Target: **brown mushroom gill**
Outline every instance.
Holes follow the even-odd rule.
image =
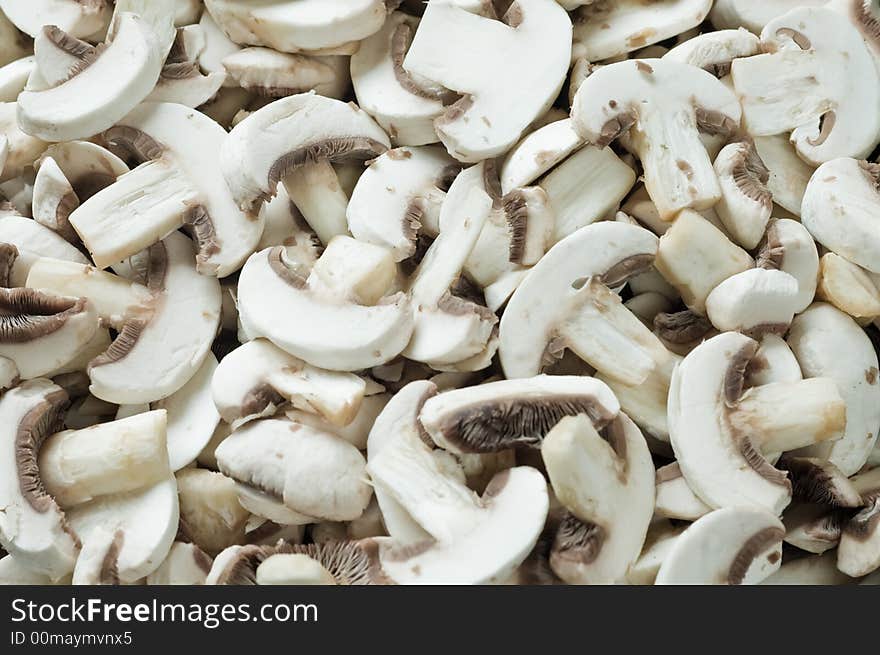
[[[865,541],[872,537],[880,527],[880,493],[866,499],[867,506],[856,514],[848,521],[844,524],[842,530],[848,536],[860,541]]]
[[[777,542],[781,542],[785,534],[782,529],[771,527],[759,531],[747,539],[735,556],[727,573],[727,585],[741,585],[748,570],[756,558],[766,552],[771,545]],[[767,556],[771,562],[776,562],[781,556],[781,552],[775,551]]]
[[[6,288],[10,287],[10,278],[12,269],[18,256],[18,249],[14,245],[6,243],[0,243],[0,287]]]
[[[43,27],[43,34],[51,43],[64,53],[81,60],[93,54],[95,47],[86,42],[72,36],[55,25],[47,25]]]
[[[655,316],[653,322],[654,327],[659,337],[673,344],[686,344],[695,342],[703,338],[713,329],[711,323],[705,318],[690,310],[671,313],[660,313]]]
[[[53,296],[30,288],[0,288],[0,343],[25,343],[51,334],[62,328],[70,318],[84,311],[87,300]]]
[[[767,207],[772,207],[772,195],[767,187],[770,173],[761,159],[753,145],[749,144],[746,148],[740,149],[735,156],[732,165],[732,172],[733,180],[740,192],[748,198]]]
[[[60,389],[46,395],[43,400],[36,405],[22,417],[16,429],[15,448],[15,459],[21,493],[31,508],[38,512],[43,513],[57,507],[55,501],[46,491],[40,476],[37,460],[39,451],[46,438],[58,431],[62,427],[64,414],[69,404],[68,394]]]
[[[402,22],[395,28],[391,41],[391,57],[394,74],[399,85],[409,93],[425,99],[443,101],[449,99],[450,93],[440,88],[427,88],[415,81],[411,75],[403,68],[403,62],[413,38],[413,28],[407,22]]]
[[[837,483],[842,475],[839,471],[835,471],[838,477],[830,470],[826,462],[816,462],[806,458],[783,456],[778,463],[780,469],[788,471],[791,479],[793,497],[800,501],[838,507],[848,507],[853,506],[851,500],[843,495]]]
[[[784,259],[785,249],[779,239],[778,229],[773,221],[769,224],[762,241],[758,247],[758,255],[756,259],[756,267],[766,269],[780,269],[783,264]]]
[[[605,530],[597,524],[582,521],[570,513],[566,513],[560,522],[553,539],[553,543],[550,556],[551,566],[555,569],[562,565],[574,564],[579,565],[587,565],[596,560],[600,553],[605,540]]]
[[[102,561],[99,576],[99,584],[104,585],[120,585],[120,579],[118,569],[118,561],[124,539],[124,534],[121,530],[117,530],[114,534],[113,538]]]

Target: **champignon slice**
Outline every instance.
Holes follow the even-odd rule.
[[[749,386],[755,387],[775,382],[792,382],[804,379],[797,360],[787,343],[777,334],[766,334],[761,338],[758,350],[746,370],[745,382]]]
[[[165,559],[155,571],[148,575],[146,581],[148,585],[203,585],[210,570],[212,562],[211,558],[195,544],[179,542],[174,542]]]
[[[7,182],[22,175],[27,167],[31,165],[47,147],[47,143],[42,139],[23,131],[22,127],[17,118],[19,104],[15,102],[0,103],[0,149],[6,153],[0,152],[0,182]],[[19,94],[19,99],[26,94]]]
[[[721,189],[721,198],[714,208],[725,227],[738,245],[750,250],[756,247],[763,236],[773,208],[772,196],[766,185],[769,178],[769,172],[761,160],[752,144],[745,142],[736,142],[724,147],[715,160],[714,165]]]
[[[69,574],[56,581],[44,574],[36,572],[21,563],[21,561],[12,555],[6,554],[0,557],[0,585],[35,585],[46,586],[54,584],[69,584],[70,580]]]
[[[854,318],[870,318],[880,315],[880,294],[871,274],[859,266],[832,252],[828,252],[820,258],[819,278],[816,294],[817,300],[827,301]]]
[[[654,509],[654,468],[647,445],[639,429],[626,415],[621,413],[606,428],[606,438],[601,436],[590,419],[583,415],[565,417],[545,436],[541,448],[542,457],[555,494],[562,504],[585,524],[582,544],[575,557],[564,551],[551,554],[550,563],[553,571],[569,584],[605,584],[623,580],[629,568],[639,557]],[[624,511],[628,520],[618,521]]]
[[[225,72],[225,68],[222,64],[222,60],[227,56],[241,49],[239,45],[230,40],[214,20],[209,11],[203,11],[197,25],[201,28],[204,39],[204,48],[198,53],[198,61],[200,69],[206,73]],[[227,76],[225,83],[226,87],[233,87],[233,81]]]
[[[634,564],[630,568],[625,579],[629,584],[640,585],[653,585],[660,567],[669,554],[677,538],[687,526],[674,526],[668,521],[653,521],[649,528],[641,554]]]
[[[335,585],[336,581],[332,574],[316,560],[302,553],[292,553],[271,555],[256,568],[256,584],[261,585]]]
[[[741,110],[736,96],[711,74],[689,65],[667,60],[638,60],[616,63],[603,67],[586,79],[579,89],[572,107],[572,118],[575,131],[590,143],[602,148],[626,132],[645,170],[645,184],[662,218],[669,221],[682,208],[705,209],[715,204],[721,196],[721,190],[709,157],[699,137],[699,130],[729,134],[740,125]]]
[[[361,515],[368,503],[373,491],[364,479],[365,460],[355,447],[335,435],[285,420],[269,419],[250,423],[236,430],[218,446],[215,452],[220,470],[240,483],[261,491],[295,512],[320,519],[341,521],[354,519]],[[328,493],[327,485],[332,481],[332,493]]]
[[[207,355],[218,328],[220,317],[221,295],[219,282],[214,278],[199,274],[196,269],[192,242],[181,233],[174,232],[162,241],[150,247],[147,257],[146,285],[154,294],[149,313],[128,320],[106,352],[89,363],[88,372],[91,379],[91,392],[101,399],[120,404],[151,402],[171,395],[195,375]]]
[[[540,376],[526,379],[505,380],[444,392],[427,400],[419,415],[419,422],[437,445],[453,453],[491,453],[515,447],[540,448],[545,435],[562,417],[584,413],[601,429],[616,417],[620,409],[618,402],[606,385],[592,378],[575,376]]]
[[[0,242],[12,245],[18,250],[18,254],[9,273],[8,282],[11,287],[24,287],[30,268],[39,257],[50,257],[89,265],[89,260],[77,249],[57,234],[34,220],[14,214],[0,215]]]
[[[483,7],[467,7],[453,0],[441,0],[428,4],[402,66],[408,73],[421,76],[461,94],[462,98],[452,105],[434,122],[435,130],[451,155],[460,161],[475,162],[499,155],[512,146],[531,123],[549,108],[564,83],[571,52],[571,22],[565,11],[553,0],[519,0],[507,10],[502,21],[473,13]],[[458,47],[450,49],[448,43],[453,34]]]
[[[294,407],[322,416],[331,426],[342,427],[349,424],[357,413],[365,392],[365,381],[352,373],[326,371],[309,365],[263,339],[256,339],[239,347],[223,358],[213,377],[211,388],[215,404],[222,419],[236,427],[252,419],[274,414],[278,406],[290,401]]]
[[[866,506],[859,512],[845,523],[842,530],[837,553],[837,566],[839,570],[848,575],[855,577],[866,575],[880,568],[880,487],[874,493],[867,496],[864,501]]]
[[[720,282],[706,297],[706,312],[713,325],[720,331],[735,331],[757,337],[765,333],[785,334],[797,308],[798,296],[798,280],[784,271],[760,268],[753,268],[731,276]]]
[[[712,511],[712,508],[707,505],[695,495],[688,485],[677,462],[656,469],[655,482],[655,514],[659,516],[672,519],[693,521]]]
[[[785,561],[777,571],[763,580],[760,585],[845,585],[855,583],[854,579],[837,569],[835,558],[829,555],[825,556],[820,554],[807,556]]]
[[[641,0],[593,0],[575,3],[582,5],[573,15],[574,27],[572,57],[596,61],[613,58],[673,37],[699,25],[708,14],[712,4],[710,0],[691,0],[650,2],[646,3]]]
[[[67,394],[60,388],[47,380],[40,379],[24,383],[4,393],[0,399],[0,434],[3,438],[5,453],[1,459],[3,472],[0,476],[0,504],[4,509],[0,514],[0,541],[5,549],[32,570],[56,580],[72,571],[80,544],[75,531],[71,530],[64,513],[43,487],[37,462],[37,456],[43,441],[59,427],[68,402]]]
[[[761,32],[763,54],[734,61],[731,71],[735,89],[742,102],[745,127],[752,136],[767,136],[792,131],[791,138],[800,157],[816,165],[841,157],[865,157],[873,150],[880,138],[880,116],[862,117],[863,107],[880,104],[880,81],[873,57],[857,28],[842,14],[826,7],[799,7],[769,22]]]
[[[92,339],[98,327],[98,317],[94,306],[85,299],[57,296],[26,288],[0,289],[0,355],[14,362],[22,379],[37,378],[58,369],[74,359],[79,351]]]
[[[794,503],[784,512],[783,521],[786,529],[785,542],[807,552],[820,554],[838,546],[840,539],[843,525],[847,518],[843,511],[826,506],[806,503]]]
[[[39,0],[24,4],[15,0],[1,0],[0,7],[5,16],[23,32],[33,37],[37,35],[44,25],[53,24],[77,37],[86,37],[99,32],[106,27],[112,14],[111,3],[106,0],[97,0],[85,2],[78,0]]]
[[[774,19],[799,6],[820,6],[826,4],[828,0],[715,0],[709,18],[713,26],[718,29],[732,29],[742,26],[756,34],[760,34],[765,25]]]
[[[753,142],[759,156],[769,171],[769,177],[766,184],[776,204],[791,212],[796,216],[800,216],[802,201],[807,185],[815,169],[799,157],[794,147],[784,133],[779,135],[754,137]]]
[[[186,468],[176,473],[180,505],[180,534],[212,557],[229,546],[245,543],[246,533],[246,524],[252,514],[240,504],[235,481],[218,472],[194,468]]]
[[[285,416],[290,420],[296,423],[301,423],[320,430],[334,433],[360,450],[365,450],[369,434],[377,417],[390,399],[392,394],[379,392],[365,396],[360,404],[360,408],[348,425],[344,426],[337,426],[315,414],[307,411],[296,409],[289,409],[285,411]]]
[[[251,47],[238,50],[226,56],[222,61],[222,66],[239,86],[250,92],[271,98],[282,97],[312,90],[323,96],[341,98],[349,84],[348,68],[341,69],[330,64],[335,60],[295,54],[282,53],[268,48]]]
[[[188,107],[198,107],[212,100],[223,86],[228,75],[224,72],[212,72],[205,75],[200,71],[197,60],[197,55],[187,53],[178,59],[173,48],[161,71],[156,85],[146,98],[146,101],[182,104]],[[191,29],[199,27],[192,25]],[[179,36],[182,30],[178,30]]]
[[[573,130],[571,118],[552,122],[537,129],[527,135],[509,151],[500,170],[501,193],[507,193],[516,188],[530,184],[566,159],[570,155],[583,146],[583,139]]]
[[[419,22],[417,18],[401,12],[392,12],[380,30],[360,43],[358,51],[351,56],[351,76],[358,104],[367,112],[390,134],[393,144],[414,146],[434,143],[439,140],[434,127],[434,120],[444,112],[444,99],[449,93],[444,89],[406,71],[403,67],[403,63]]]
[[[766,509],[778,515],[791,500],[791,485],[786,475],[773,467],[761,453],[785,451],[812,444],[840,438],[846,423],[845,404],[833,379],[818,378],[787,383],[780,382],[744,390],[744,374],[758,347],[758,343],[740,333],[728,332],[709,339],[688,354],[673,374],[668,403],[670,440],[685,479],[698,497],[713,508],[744,505]]]
[[[120,158],[105,148],[89,141],[68,141],[50,145],[35,165],[41,168],[51,158],[61,171],[77,195],[78,201],[83,202],[102,189],[110,185],[120,176],[128,172],[129,168]]]
[[[15,25],[7,18],[4,12],[0,8],[0,65],[5,65],[13,61],[31,54],[30,47],[30,39],[26,35],[19,31]],[[5,3],[11,5],[11,1]]]
[[[792,484],[793,497],[800,502],[819,504],[837,507],[858,507],[862,505],[862,497],[853,484],[835,465],[824,459],[785,455],[779,460],[778,467],[789,472]]]
[[[34,57],[24,57],[4,65],[0,66],[0,102],[15,102],[17,97],[24,89],[28,79],[35,65]]]
[[[778,269],[794,277],[798,283],[797,299],[794,312],[799,313],[808,307],[814,298],[819,272],[819,258],[816,245],[806,228],[797,221],[790,219],[774,219],[769,224],[757,256],[757,266],[768,269]]]
[[[781,551],[784,529],[780,520],[768,511],[745,507],[730,507],[716,510],[697,520],[678,537],[659,570],[655,583],[659,585],[682,584],[715,584],[728,585],[757,584],[777,570],[781,563]]]
[[[79,206],[79,200],[72,186],[54,160],[50,157],[43,160],[35,177],[32,211],[35,220],[56,232],[69,242],[74,243],[78,240],[78,236],[71,226],[68,220],[69,214]]]
[[[729,74],[732,60],[737,58],[755,55],[760,52],[760,40],[748,30],[741,28],[736,29],[722,30],[698,35],[681,43],[667,52],[662,58],[689,64],[703,69],[722,79]]]
[[[880,386],[877,373],[878,367],[877,356],[869,338],[849,316],[829,304],[816,303],[794,318],[787,340],[806,377],[825,377],[833,380],[846,404],[846,425],[843,438],[835,442],[815,445],[805,454],[827,459],[847,475],[853,475],[863,466],[876,441],[880,425]]]

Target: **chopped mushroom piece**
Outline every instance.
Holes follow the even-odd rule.
[[[830,555],[825,556],[818,554],[785,561],[777,571],[763,580],[760,584],[765,585],[840,585],[853,584],[855,580],[837,569],[835,558]]]
[[[335,58],[316,57],[278,52],[267,48],[250,47],[235,51],[222,59],[222,66],[239,86],[248,91],[267,97],[282,97],[314,90],[322,96],[342,98],[349,83],[347,66],[341,70],[339,66],[334,66]]]
[[[112,12],[109,0],[90,0],[86,2],[79,0],[37,0],[23,4],[15,0],[0,0],[0,9],[7,19],[23,32],[34,37],[44,25],[53,24],[76,37],[86,37],[98,33],[108,25]]]
[[[707,505],[695,495],[688,485],[677,462],[656,469],[655,483],[656,491],[654,511],[656,515],[666,518],[693,521],[712,511],[712,508]]]
[[[763,236],[773,208],[772,195],[767,187],[769,172],[758,155],[753,145],[745,142],[739,142],[725,146],[715,160],[714,165],[721,188],[721,198],[714,208],[724,226],[739,245],[748,250],[755,248]]]
[[[744,27],[756,34],[760,34],[765,25],[774,19],[797,7],[804,6],[820,6],[826,4],[829,0],[715,0],[709,18],[713,26],[720,29]]]
[[[816,298],[830,303],[855,318],[872,318],[880,315],[880,291],[873,280],[872,275],[857,265],[832,252],[827,252],[820,260],[819,278],[816,293]]]
[[[237,489],[235,481],[217,472],[194,468],[187,468],[176,473],[180,506],[180,527],[179,534],[196,545],[207,554],[213,556],[231,545],[244,544],[246,536],[246,524],[251,514],[239,503]]]
[[[785,134],[754,137],[753,142],[758,155],[770,173],[766,183],[774,203],[797,216],[801,214],[802,199],[809,181],[814,171],[814,167],[802,160]]]
[[[780,270],[753,268],[731,276],[720,282],[706,297],[706,313],[713,325],[720,331],[737,331],[750,336],[759,336],[766,333],[785,334],[797,308],[798,294],[798,282],[794,277]]]
[[[259,564],[256,570],[256,584],[261,585],[336,585],[335,577],[316,560],[302,553],[279,553],[269,557]]]
[[[689,64],[704,69],[722,79],[729,74],[732,61],[737,58],[755,55],[760,52],[760,40],[746,29],[740,28],[706,33],[684,41],[666,53],[662,58]]]
[[[816,244],[805,227],[796,220],[783,218],[772,220],[769,224],[762,242],[759,246],[756,265],[761,268],[770,269],[777,269],[789,274],[797,280],[798,286],[797,300],[795,306],[795,313],[800,313],[810,305],[816,292],[819,269],[819,258]]]
[[[178,542],[174,542],[166,558],[156,570],[147,576],[146,583],[150,585],[203,585],[210,570],[212,562],[211,558],[195,544]]]

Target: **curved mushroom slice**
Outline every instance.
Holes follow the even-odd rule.
[[[79,206],[80,202],[72,186],[53,158],[49,157],[43,159],[37,172],[34,184],[32,212],[35,220],[56,232],[69,242],[74,243],[78,242],[78,236],[70,224],[68,218],[71,212]]]
[[[223,358],[213,377],[211,386],[214,403],[224,421],[238,427],[249,420],[274,414],[279,406],[287,402],[307,412],[320,415],[332,426],[343,427],[351,423],[358,411],[365,393],[365,381],[352,373],[326,371],[311,366],[262,339],[256,339],[239,347]]]
[[[864,464],[876,441],[880,425],[880,386],[877,374],[878,365],[877,356],[869,338],[850,317],[832,306],[824,303],[815,303],[793,320],[787,340],[806,377],[825,377],[833,380],[846,404],[846,427],[843,438],[833,443],[817,444],[804,454],[827,459],[847,475],[855,474]]]
[[[846,423],[845,404],[832,379],[818,378],[787,383],[780,382],[744,390],[744,374],[758,347],[758,343],[741,334],[728,332],[709,339],[688,354],[673,374],[669,397],[669,417],[670,439],[682,472],[692,490],[710,507],[745,505],[764,508],[778,515],[791,499],[791,485],[784,473],[774,468],[761,453],[785,451],[828,440],[839,439]]]
[[[794,147],[789,140],[787,135],[779,135],[754,137],[753,142],[758,155],[769,171],[769,177],[766,184],[774,202],[795,215],[800,216],[803,196],[815,168],[799,157]]]
[[[699,137],[699,131],[728,135],[738,128],[741,116],[740,104],[733,92],[709,73],[689,65],[667,60],[633,60],[605,66],[588,77],[580,87],[572,107],[572,119],[575,130],[589,142],[603,148],[619,136],[626,133],[645,170],[645,184],[662,218],[669,221],[682,208],[705,209],[715,204],[721,196],[720,186],[708,154]],[[656,143],[664,143],[665,148],[657,147]]]
[[[70,298],[51,295],[31,289],[20,288],[8,289],[0,288],[0,355],[14,362],[22,379],[31,379],[45,375],[63,366],[75,358],[77,354],[94,336],[98,327],[98,317],[94,306],[85,299]]]
[[[653,585],[660,567],[669,554],[676,539],[684,530],[686,526],[674,526],[668,521],[654,521],[649,528],[642,551],[639,557],[629,570],[626,576],[626,582],[635,585]]]
[[[177,486],[172,477],[149,487],[125,493],[106,496],[68,510],[67,515],[70,525],[83,542],[85,548],[90,542],[100,540],[102,534],[111,533],[118,541],[115,549],[117,574],[120,582],[134,582],[152,573],[164,560],[174,540],[178,527],[179,516]]]
[[[819,258],[816,245],[806,228],[797,221],[790,219],[775,219],[769,223],[763,242],[760,245],[757,257],[757,266],[767,269],[777,269],[787,273],[798,281],[798,289],[794,313],[800,313],[809,306],[815,295],[819,273]]]
[[[220,470],[240,483],[261,491],[295,512],[319,519],[341,521],[354,519],[361,515],[369,502],[372,492],[364,477],[365,460],[355,447],[335,435],[285,420],[268,419],[251,423],[235,431],[218,446],[215,452]],[[328,493],[327,484],[332,481],[332,493]]]
[[[204,585],[213,560],[197,546],[190,543],[174,542],[166,558],[156,570],[147,576],[146,583],[150,585]]]
[[[267,46],[283,52],[292,52],[330,48],[366,38],[381,28],[386,16],[386,6],[381,0],[269,0],[254,4],[248,0],[206,0],[205,5],[207,10],[231,40],[240,44]]]
[[[198,53],[198,61],[200,69],[206,73],[220,73],[225,72],[225,68],[222,64],[222,60],[227,56],[241,49],[239,45],[230,40],[214,20],[209,11],[203,11],[198,23],[204,39],[204,48]],[[224,85],[230,88],[235,83],[227,75]]]
[[[129,168],[120,158],[105,148],[89,141],[68,141],[50,145],[36,164],[41,167],[51,158],[60,169],[81,202],[86,200],[99,191],[113,183],[118,177],[128,172]]]
[[[208,353],[219,326],[221,301],[220,285],[216,278],[200,275],[195,268],[192,242],[182,234],[175,232],[149,249],[146,285],[154,294],[150,312],[128,320],[108,350],[89,364],[88,371],[92,383],[90,390],[98,398],[119,404],[129,404],[151,402],[173,394],[195,375]]]
[[[621,413],[607,427],[607,438],[601,436],[590,419],[582,415],[565,417],[546,435],[541,446],[541,452],[553,490],[562,504],[586,525],[581,552],[574,558],[563,552],[551,554],[550,563],[555,573],[569,584],[607,584],[622,580],[641,552],[654,508],[654,468],[647,445],[639,429],[626,415]],[[618,520],[625,512],[627,521]]]
[[[816,165],[841,157],[866,157],[880,141],[880,116],[862,117],[863,107],[880,104],[880,83],[873,57],[858,31],[848,19],[832,9],[799,7],[769,22],[762,32],[762,47],[767,54],[736,60],[732,66],[732,77],[736,91],[741,98],[745,126],[752,136],[766,136],[791,131],[791,139],[800,157]]]
[[[6,182],[22,175],[26,167],[31,165],[47,147],[46,141],[24,132],[17,118],[19,104],[15,102],[0,103],[0,165],[0,182]],[[19,94],[19,99],[25,94]]]
[[[12,23],[23,32],[33,37],[46,25],[55,25],[77,37],[86,37],[99,32],[107,26],[112,14],[111,3],[106,0],[83,2],[79,0],[39,0],[23,4],[15,0],[0,0],[0,9]]]
[[[252,211],[274,195],[279,182],[283,183],[291,198],[325,244],[334,236],[346,233],[345,210],[348,200],[330,163],[351,159],[370,159],[381,154],[391,146],[388,137],[369,115],[353,104],[308,93],[290,96],[266,105],[236,125],[225,141],[221,150],[220,163],[227,183],[239,207]]]
[[[763,580],[760,584],[765,585],[842,585],[853,584],[855,580],[837,569],[834,556],[811,555],[784,562],[776,572]]]
[[[19,59],[4,65],[0,66],[0,102],[15,102],[18,95],[24,90],[28,79],[35,65],[34,57],[30,56]]]
[[[69,527],[64,513],[43,487],[37,462],[37,454],[43,442],[60,424],[68,402],[67,394],[59,387],[46,380],[33,380],[8,391],[0,397],[0,435],[3,439],[5,452],[0,461],[3,470],[0,480],[0,504],[5,509],[0,514],[0,541],[5,549],[32,570],[56,580],[72,571],[80,544],[75,532]]]
[[[517,447],[540,448],[545,435],[565,416],[587,414],[600,430],[618,415],[621,407],[607,385],[590,377],[540,375],[533,378],[492,382],[476,386],[447,391],[428,399],[419,413],[420,423],[436,444],[452,453],[490,453]]]
[[[6,16],[0,8],[0,65],[5,65],[11,62],[31,54],[30,39],[26,35],[19,31],[16,27]]]
[[[660,568],[655,583],[659,585],[682,584],[725,584],[730,585],[757,584],[780,568],[782,554],[781,550],[784,531],[782,523],[772,514],[766,511],[744,507],[732,507],[716,510],[697,520],[678,537]]]
[[[18,256],[14,261],[9,274],[8,284],[13,287],[24,287],[31,267],[39,257],[49,257],[88,265],[89,261],[80,251],[57,234],[34,220],[13,214],[0,215],[0,243],[12,244],[18,251]]]
[[[645,3],[641,0],[591,0],[577,3],[584,5],[573,14],[574,28],[572,58],[583,57],[590,61],[596,61],[613,58],[670,38],[697,26],[706,18],[712,5],[711,0],[663,0]]]
[[[418,19],[401,12],[394,12],[388,16],[381,30],[361,42],[359,50],[351,56],[351,76],[358,104],[376,120],[391,136],[393,144],[414,146],[438,142],[438,137],[434,128],[434,120],[444,112],[443,99],[449,92],[411,74],[403,68],[403,63],[418,24]]]
[[[817,241],[837,254],[875,273],[880,272],[880,241],[876,237],[877,230],[876,221],[877,208],[880,204],[878,185],[880,178],[880,165],[847,158],[841,158],[826,163],[819,167],[811,178],[804,195],[801,213],[803,224]]]
[[[68,584],[70,581],[70,575],[65,575],[60,580],[55,581],[47,575],[36,572],[23,565],[20,560],[9,554],[5,554],[0,559],[0,586],[7,585],[36,585],[45,586],[55,584]]]
[[[189,468],[179,471],[176,475],[179,493],[180,511],[180,533],[187,539],[212,556],[230,546],[245,543],[246,535],[246,524],[251,514],[240,504],[235,481],[217,472],[202,469]]]
[[[272,98],[287,96],[314,90],[320,95],[339,98],[343,95],[349,82],[347,67],[343,70],[333,66],[324,58],[284,53],[267,48],[248,47],[227,55],[222,61],[222,66],[239,86],[250,92]]]
[[[718,29],[732,29],[742,26],[759,35],[763,28],[774,19],[797,7],[804,6],[819,6],[827,4],[828,0],[715,0],[709,18],[713,26]]]
[[[667,52],[662,58],[689,64],[706,70],[721,79],[729,74],[732,60],[738,58],[755,55],[760,52],[760,41],[754,34],[741,27],[737,29],[721,30],[698,35],[681,43]]]
[[[798,298],[798,281],[792,276],[780,270],[753,268],[734,275],[722,281],[711,291],[706,299],[706,312],[713,325],[720,331],[735,331],[756,337],[766,333],[785,334],[797,308]]]
[[[818,458],[800,457],[784,455],[778,463],[779,468],[789,472],[792,484],[793,497],[801,502],[840,507],[854,508],[862,505],[862,497],[848,478],[832,463]]]
[[[261,585],[335,585],[336,581],[332,574],[316,560],[302,553],[292,553],[288,554],[276,554],[269,557],[256,568],[256,584]]]
[[[845,523],[842,530],[837,553],[837,565],[838,569],[849,576],[856,577],[868,574],[880,568],[880,491],[866,499],[867,506]]]
[[[763,336],[757,351],[745,372],[745,381],[748,386],[759,386],[775,382],[792,382],[804,379],[801,370],[796,358],[786,342],[780,336],[771,333]]]
[[[84,138],[108,129],[128,113],[151,92],[158,79],[166,53],[173,40],[174,30],[170,13],[162,20],[160,10],[149,18],[117,9],[116,29],[111,40],[105,46],[93,49],[72,72],[68,79],[51,88],[24,92],[18,98],[18,118],[23,130],[37,137],[53,141],[62,141]]]
[[[767,186],[769,172],[761,160],[752,144],[743,142],[726,145],[715,160],[714,165],[721,189],[721,198],[714,208],[722,222],[737,244],[749,250],[755,248],[763,236],[773,208],[772,196]]]
[[[785,542],[807,552],[820,554],[836,547],[839,543],[843,526],[847,518],[842,511],[834,509],[824,505],[794,503],[784,512],[783,521],[786,529]]]
[[[181,104],[188,107],[199,107],[211,101],[217,94],[223,86],[226,79],[226,74],[221,72],[202,74],[194,57],[192,61],[166,62],[161,71],[156,85],[144,100],[152,102],[163,102]]]
[[[828,302],[855,318],[872,318],[880,315],[880,292],[870,274],[857,265],[832,252],[828,252],[820,258],[819,278],[815,299]]]
[[[446,195],[443,190],[450,175],[457,171],[457,165],[440,147],[414,147],[389,150],[370,162],[356,184],[346,210],[348,227],[354,237],[360,241],[384,246],[392,250],[396,262],[414,256],[419,232],[427,224],[435,224],[439,228],[439,214]]]
[[[657,516],[673,519],[693,521],[711,512],[712,508],[707,505],[695,495],[688,485],[677,462],[656,469],[655,482],[655,502],[654,511]]]
[[[500,170],[501,191],[505,194],[516,188],[530,184],[559,164],[584,145],[583,139],[574,131],[570,117],[562,120],[552,122],[537,129],[527,135],[509,151]]]
[[[32,71],[27,84],[27,90],[43,90],[57,86],[67,80],[71,74],[85,59],[96,56],[96,47],[74,36],[55,25],[44,25],[34,37],[33,49],[36,66]]]
[[[565,11],[553,0],[518,0],[500,21],[473,13],[455,0],[439,0],[428,4],[403,64],[406,71],[442,85],[464,96],[433,122],[436,132],[452,156],[461,161],[476,162],[502,154],[514,144],[529,125],[549,108],[564,83],[571,55],[571,22]],[[455,35],[457,48],[449,49],[450,35]]]

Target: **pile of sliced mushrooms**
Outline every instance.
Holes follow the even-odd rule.
[[[70,0],[0,0],[0,582],[14,584],[880,584],[880,375],[880,6],[873,0]]]

